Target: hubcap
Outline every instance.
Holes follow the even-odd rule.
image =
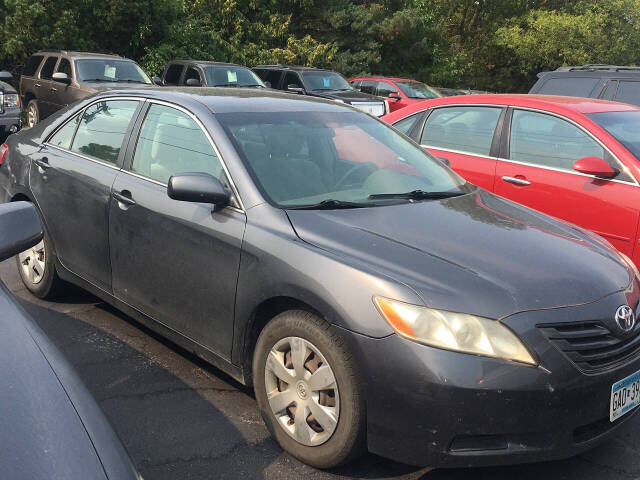
[[[32,127],[37,124],[38,121],[38,117],[36,109],[34,105],[30,105],[27,112],[27,123],[29,127]]]
[[[265,370],[265,383],[269,405],[278,422],[290,436],[300,443],[307,446],[316,446],[325,443],[335,431],[339,417],[339,399],[338,390],[334,374],[329,364],[315,345],[299,337],[288,337],[279,341],[271,350],[267,359]]]
[[[40,241],[36,246],[19,254],[19,260],[21,265],[24,278],[29,280],[33,284],[38,284],[43,278],[45,271],[45,252],[44,241]]]

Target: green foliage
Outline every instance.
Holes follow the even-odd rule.
[[[599,63],[637,64],[640,59],[640,0],[246,0],[0,0],[4,15],[0,28],[0,67],[18,72],[30,54],[39,49],[58,48],[113,52],[138,60],[149,74],[158,74],[169,60],[180,58],[199,58],[253,65],[261,63],[285,63],[334,68],[348,76],[369,73],[414,77],[437,85],[503,91],[528,91],[537,72],[568,64]]]

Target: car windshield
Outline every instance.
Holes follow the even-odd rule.
[[[77,76],[80,81],[111,82],[123,82],[151,84],[150,79],[135,62],[126,60],[100,59],[86,59],[82,60],[75,60]]]
[[[283,208],[334,208],[372,206],[460,195],[469,191],[470,186],[426,152],[385,124],[363,113],[355,112],[268,112],[222,113],[215,115],[234,142],[252,173],[257,184],[272,203]]]
[[[354,89],[344,77],[337,73],[329,71],[303,71],[302,75],[306,88],[312,91],[345,91]]]
[[[626,111],[624,112],[611,112],[587,114],[587,116],[603,128],[630,151],[636,158],[640,159],[640,111]]]
[[[216,66],[209,66],[204,68],[208,86],[222,86],[245,87],[258,87],[265,88],[265,85],[257,75],[249,69],[241,66],[233,66],[220,65]]]
[[[420,99],[438,98],[444,96],[431,87],[423,83],[414,81],[399,81],[395,82],[405,96],[409,98]]]

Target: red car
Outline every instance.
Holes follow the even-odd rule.
[[[472,183],[509,199],[591,230],[605,238],[640,266],[639,225],[640,199],[640,107],[608,101],[582,98],[538,95],[473,95],[427,100],[381,118],[414,139],[435,156],[447,159],[452,168]]]
[[[439,98],[444,96],[433,88],[423,83],[406,78],[375,76],[373,77],[356,77],[348,80],[357,90],[388,99],[390,113],[394,112],[407,106],[413,105],[426,99]]]

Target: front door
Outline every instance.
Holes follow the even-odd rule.
[[[612,180],[603,179],[575,172],[572,167],[575,162],[583,157],[594,156],[607,159],[616,170],[622,169],[605,149],[589,134],[574,124],[554,115],[525,110],[515,109],[511,120],[508,159],[497,161],[495,193],[550,215],[570,222],[592,231],[604,237],[622,252],[631,257],[633,253],[634,241],[638,220],[637,188],[632,179],[622,172]]]
[[[225,182],[226,177],[218,155],[199,124],[184,110],[164,105],[151,103],[142,124],[129,171],[123,171],[117,178],[112,189],[119,199],[111,203],[110,232],[113,289],[116,296],[164,325],[225,357],[230,359],[236,286],[246,219],[244,212],[232,206],[216,211],[208,204],[182,202],[168,198],[166,185],[172,175],[189,172],[210,173]]]
[[[120,168],[122,157],[121,153],[128,129],[140,102],[131,100],[109,100],[96,103],[74,117],[50,137],[32,158],[33,163],[30,172],[30,186],[43,216],[60,262],[71,271],[104,290],[110,291],[111,279],[108,238],[109,210],[111,188]]]

